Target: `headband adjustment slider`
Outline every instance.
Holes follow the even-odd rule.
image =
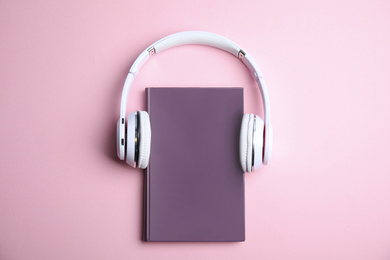
[[[246,54],[241,48],[238,53],[238,59],[242,61],[242,63]]]
[[[152,56],[156,54],[156,51],[154,47],[153,46],[151,47],[147,50],[149,54],[149,56]]]

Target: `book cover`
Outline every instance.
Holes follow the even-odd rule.
[[[147,110],[150,116],[152,133],[150,162],[146,170],[145,183],[144,240],[150,241],[245,241],[244,186],[244,175],[241,168],[239,158],[239,138],[241,121],[243,114],[243,88],[146,88]]]

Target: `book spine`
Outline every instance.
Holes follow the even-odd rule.
[[[145,170],[144,185],[144,226],[143,237],[145,241],[150,241],[150,172],[149,167]],[[147,111],[149,115],[151,114],[150,103],[150,88],[146,88],[145,90],[146,94],[146,105]]]

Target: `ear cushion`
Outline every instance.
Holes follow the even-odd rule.
[[[243,117],[241,125],[240,136],[240,160],[243,172],[251,172],[252,170],[252,145],[253,131],[253,127],[254,115],[252,114],[245,114]]]
[[[138,163],[138,168],[142,168],[143,169],[147,168],[149,161],[151,146],[151,132],[150,119],[148,113],[144,111],[139,111],[140,121],[140,125],[139,129],[140,133],[140,141]]]
[[[264,135],[263,137],[264,129],[264,123],[263,119],[258,116],[255,116],[254,124],[253,143],[253,150],[254,154],[253,156],[254,160],[253,165],[253,170],[255,171],[261,167],[263,163],[263,147]]]
[[[249,117],[249,114],[244,114],[243,118],[242,119],[240,133],[240,150],[239,148],[240,156],[240,161],[243,172],[246,172],[246,163],[247,139],[247,133]]]
[[[249,116],[248,128],[247,137],[247,156],[246,160],[247,164],[247,172],[252,172],[252,164],[253,142],[253,132],[254,116],[255,115],[251,114]]]
[[[133,167],[136,167],[135,158],[136,154],[135,153],[135,141],[136,119],[136,113],[138,112],[132,112],[127,118],[127,125],[126,144],[126,162]]]

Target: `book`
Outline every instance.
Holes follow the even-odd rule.
[[[245,241],[244,178],[239,159],[239,139],[241,123],[243,112],[243,88],[146,88],[147,108],[151,124],[151,155],[145,178],[144,231],[144,241]]]

